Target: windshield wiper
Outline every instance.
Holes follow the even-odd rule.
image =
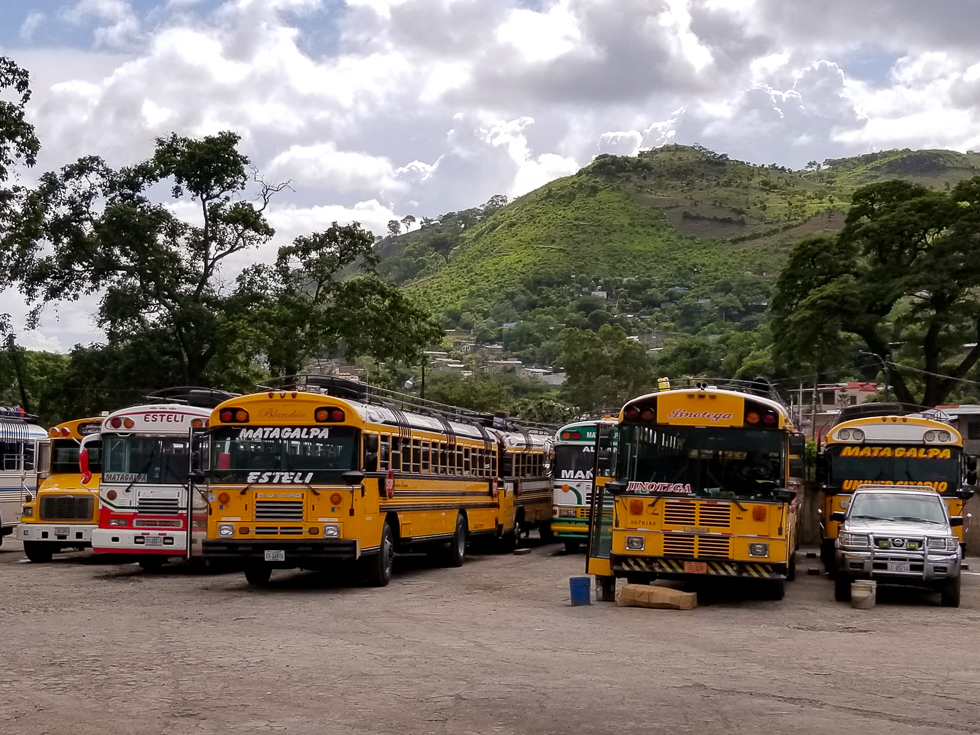
[[[855,514],[850,517],[850,520],[856,520],[860,519],[864,520],[868,520],[889,521],[893,519],[876,516],[872,515],[860,514]]]
[[[919,517],[905,516],[897,516],[893,519],[897,521],[918,522],[925,522],[933,524],[940,524],[944,522]]]

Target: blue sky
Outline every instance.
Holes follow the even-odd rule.
[[[357,221],[381,234],[390,218],[430,216],[479,205],[497,193],[515,197],[578,169],[600,153],[631,154],[667,143],[698,143],[742,160],[800,168],[809,162],[891,148],[980,149],[980,4],[974,0],[946,0],[923,11],[921,0],[806,0],[309,0],[7,0],[0,24],[0,50],[31,71],[34,95],[28,112],[43,144],[38,167],[24,179],[93,153],[119,167],[149,155],[155,138],[174,132],[195,137],[231,128],[242,136],[242,148],[268,179],[294,182],[268,212],[280,239],[249,257],[268,260],[280,243],[340,221]],[[64,349],[95,332],[85,308],[65,310],[34,335],[35,345]],[[22,318],[24,305],[8,294],[0,308]]]

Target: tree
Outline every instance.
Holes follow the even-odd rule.
[[[390,237],[395,237],[399,235],[401,231],[401,224],[398,220],[394,219],[388,222],[387,226],[388,232]]]
[[[416,219],[413,215],[409,214],[402,218],[401,223],[405,228],[407,232],[416,221]]]
[[[774,358],[781,364],[821,372],[847,361],[846,355],[858,346],[893,364],[891,382],[898,400],[933,406],[942,402],[980,359],[980,262],[977,255],[980,238],[980,176],[957,184],[947,195],[904,181],[890,181],[864,187],[855,193],[843,230],[838,237],[809,239],[797,245],[779,278],[773,304]],[[963,344],[975,345],[964,353]]]
[[[396,287],[381,280],[374,272],[379,258],[373,249],[373,236],[357,223],[342,226],[335,222],[327,231],[297,238],[292,245],[280,247],[275,266],[255,265],[242,273],[236,300],[243,311],[248,312],[254,342],[267,359],[270,372],[281,376],[299,373],[308,359],[330,353],[342,347],[347,357],[368,355],[379,360],[415,361],[425,347],[441,338],[445,332],[424,311],[416,306]],[[355,265],[360,265],[361,274],[345,280],[339,278],[341,272]]]
[[[12,101],[0,99],[0,181],[8,181],[11,167],[20,162],[29,167],[35,164],[40,145],[33,126],[25,120],[25,108],[30,99],[29,73],[7,57],[0,57],[0,90],[12,90],[16,99]]]
[[[561,392],[568,402],[585,410],[597,408],[616,408],[648,389],[652,381],[652,370],[643,344],[629,339],[623,327],[606,324],[601,327],[597,333],[590,330],[568,330],[561,359],[566,371],[566,381]]]
[[[159,363],[172,363],[174,367],[169,383],[207,384],[223,350],[233,345],[237,319],[236,303],[222,291],[221,268],[227,258],[267,242],[274,233],[263,214],[272,196],[286,185],[272,186],[257,179],[256,203],[243,198],[250,177],[248,159],[237,151],[238,134],[225,132],[196,141],[175,135],[157,140],[153,158],[115,171],[97,157],[84,158],[58,172],[43,175],[39,187],[31,192],[15,228],[4,244],[11,275],[34,306],[35,321],[46,302],[76,299],[85,294],[102,293],[97,319],[111,343],[143,342]],[[200,214],[196,225],[178,218],[169,207],[149,200],[150,188],[168,182],[175,201],[187,198],[196,203]]]

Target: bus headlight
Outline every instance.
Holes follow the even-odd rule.
[[[224,538],[233,537],[235,533],[235,528],[234,524],[229,524],[220,524],[218,528],[218,536]]]
[[[754,542],[749,544],[749,557],[767,557],[769,554],[769,544],[767,543]]]
[[[563,517],[572,518],[576,517],[576,508],[560,508],[559,511],[559,517]]]
[[[24,506],[22,509],[22,518],[28,518],[33,517],[34,513],[33,514],[34,509],[30,506]]]
[[[626,550],[644,550],[645,544],[645,540],[643,536],[626,536]]]
[[[325,524],[323,528],[323,534],[325,538],[340,538],[340,526],[337,524]]]

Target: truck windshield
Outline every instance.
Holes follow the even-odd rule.
[[[926,484],[940,491],[957,489],[960,472],[960,447],[936,447],[897,445],[878,445],[872,446],[850,445],[837,445],[830,448],[832,485],[847,490],[852,490],[863,484]]]
[[[621,430],[618,457],[618,478],[628,482],[628,492],[662,493],[729,498],[765,498],[782,485],[785,438],[778,430],[660,426],[653,427],[624,425]]]
[[[342,473],[358,466],[358,432],[354,427],[340,426],[336,427],[273,427],[221,428],[212,436],[212,478],[218,482],[255,483],[261,484],[338,482]]]
[[[133,436],[104,436],[103,443],[105,448],[103,484],[116,483],[161,484],[185,484],[188,478],[190,457],[187,437]]]
[[[857,493],[852,501],[848,516],[848,520],[880,520],[901,522],[922,521],[937,524],[946,524],[946,518],[942,501],[936,496],[920,495],[898,492],[876,493]]]
[[[52,441],[51,452],[51,460],[50,473],[55,474],[80,474],[79,460],[80,442],[72,439],[60,439]],[[90,441],[87,447],[89,455],[89,468],[92,473],[101,473],[101,443]]]
[[[554,458],[555,480],[593,479],[595,456],[594,446],[586,444],[576,445],[566,445],[556,445]]]

